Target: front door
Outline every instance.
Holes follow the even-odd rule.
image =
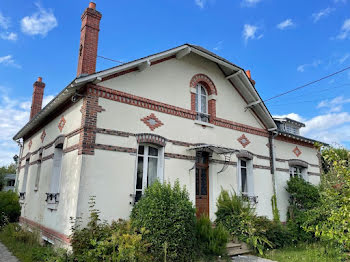
[[[209,154],[206,152],[197,152],[196,159],[196,213],[197,217],[199,217],[203,214],[210,216],[209,215],[209,161]]]

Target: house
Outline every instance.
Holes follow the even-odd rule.
[[[5,174],[4,177],[4,186],[2,190],[3,191],[13,191],[15,190],[15,186],[16,174]]]
[[[255,205],[257,214],[272,218],[271,198],[276,194],[282,221],[286,220],[288,197],[284,187],[291,176],[300,176],[316,185],[320,180],[319,156],[313,140],[299,136],[299,130],[304,124],[288,119],[273,119],[257,91],[250,72],[199,46],[187,44],[95,73],[99,28],[99,23],[102,16],[96,9],[96,5],[92,1],[82,15],[82,22],[77,75],[51,102],[42,109],[42,101],[45,84],[40,76],[34,84],[30,121],[13,137],[15,141],[23,139],[18,170],[19,188],[22,208],[21,223],[40,230],[46,241],[68,246],[71,229],[70,217],[81,217],[85,222],[89,214],[89,196],[96,196],[96,208],[100,210],[102,219],[110,220],[128,217],[134,205],[141,197],[145,189],[156,180],[173,182],[177,180],[188,189],[190,197],[197,209],[197,214],[205,213],[215,220],[216,202],[222,188],[244,195]]]

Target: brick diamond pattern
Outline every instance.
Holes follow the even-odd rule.
[[[249,144],[251,143],[247,137],[243,134],[242,136],[237,139],[237,140],[243,147],[244,148]]]
[[[150,115],[141,119],[141,121],[142,121],[153,131],[157,128],[163,125],[163,124],[152,112]]]
[[[41,142],[43,143],[46,136],[46,133],[44,129],[41,135]]]
[[[32,145],[32,140],[30,140],[28,144],[28,145],[29,151]]]
[[[65,116],[62,116],[60,121],[59,122],[58,127],[60,131],[61,133],[66,123],[66,121],[64,117]]]
[[[302,154],[301,150],[296,146],[293,151],[294,154],[298,157]]]

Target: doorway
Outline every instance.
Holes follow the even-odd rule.
[[[197,152],[196,155],[196,216],[199,217],[203,214],[209,216],[209,153],[205,152]]]

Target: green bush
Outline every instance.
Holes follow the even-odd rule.
[[[313,233],[307,232],[302,228],[309,219],[307,210],[308,211],[316,207],[320,204],[320,198],[319,191],[317,187],[307,182],[301,178],[295,177],[290,179],[287,183],[286,191],[290,194],[288,213],[287,215],[288,219],[287,222],[287,226],[293,237],[293,242],[308,242],[316,240]]]
[[[250,206],[249,202],[245,201],[243,197],[228,193],[228,192],[223,190],[220,195],[217,202],[216,223],[221,224],[231,233],[232,237],[237,239],[246,243],[262,254],[264,249],[273,247],[273,245],[266,236],[266,228],[259,227],[258,218],[254,215],[255,211],[253,207]]]
[[[197,242],[201,253],[208,255],[215,255],[217,256],[226,254],[226,245],[228,241],[229,234],[225,228],[220,224],[214,228],[208,216],[202,215],[196,222],[196,230]]]
[[[74,225],[72,228],[71,242],[73,250],[73,254],[69,257],[74,262],[97,261],[112,261],[123,262],[134,261],[143,262],[152,261],[152,257],[149,255],[148,250],[149,245],[144,239],[145,229],[136,230],[129,221],[120,220],[117,222],[112,222],[111,225],[106,222],[101,222],[99,215],[99,211],[95,209],[95,198],[91,197],[89,202],[90,206],[90,219],[86,227],[81,228],[79,219],[74,221]]]
[[[21,208],[19,202],[19,198],[17,194],[11,191],[7,191],[9,192],[0,192],[0,227],[1,227],[8,222],[16,222],[20,219],[19,218],[21,212]]]
[[[169,261],[192,261],[194,254],[194,249],[196,244],[195,227],[195,210],[190,200],[186,189],[181,189],[178,180],[173,187],[169,184],[162,184],[158,182],[154,183],[151,187],[147,188],[144,195],[134,207],[131,214],[131,220],[133,225],[137,228],[144,228],[150,233],[145,235],[145,239],[151,244],[150,249],[151,253],[154,257],[155,261],[163,261],[165,257]]]

